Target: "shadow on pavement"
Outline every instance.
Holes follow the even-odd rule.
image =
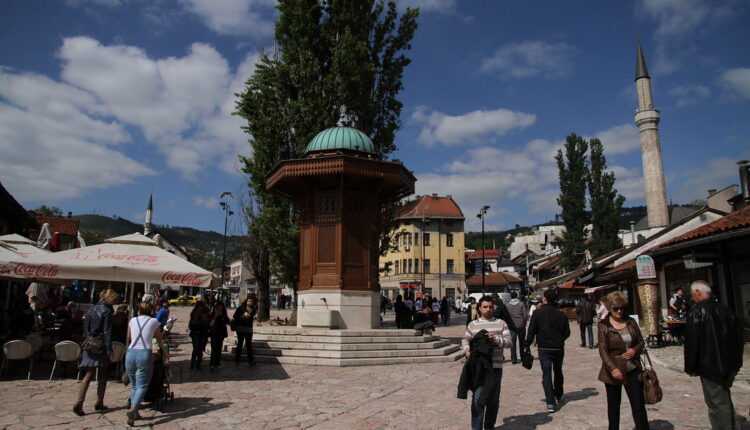
[[[182,383],[215,381],[247,381],[280,380],[289,379],[289,376],[283,366],[275,363],[257,363],[254,367],[249,367],[245,359],[239,363],[234,363],[234,357],[225,354],[222,359],[222,367],[211,372],[209,366],[209,361],[204,357],[201,370],[192,370],[189,368],[190,360],[186,360],[172,361],[172,365],[173,376],[172,383]]]
[[[573,392],[565,393],[563,399],[563,405],[575,401],[584,400],[591,397],[600,395],[596,388],[584,388],[580,390]]]
[[[208,397],[192,398],[187,397],[183,398],[176,398],[174,403],[166,405],[166,411],[162,415],[154,416],[153,420],[146,425],[153,427],[157,425],[162,424],[179,419],[183,419],[198,415],[202,415],[217,410],[227,408],[233,404],[230,402],[224,402],[213,404],[208,403],[213,399]]]
[[[507,417],[503,419],[503,424],[499,427],[495,427],[495,430],[506,429],[528,428],[532,429],[544,424],[546,424],[552,421],[550,414],[540,412],[532,415],[522,415]]]
[[[653,420],[649,421],[649,428],[653,430],[671,430],[675,429],[674,425],[668,421],[659,419],[660,420]]]

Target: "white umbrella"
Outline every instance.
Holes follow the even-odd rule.
[[[109,239],[101,244],[31,257],[17,264],[14,268],[14,272],[31,278],[72,279],[125,282],[156,283],[166,285],[182,285],[202,287],[208,287],[212,279],[211,273],[158,247],[155,241],[139,233]]]
[[[43,249],[37,246],[37,243],[18,234],[10,234],[6,235],[0,236],[0,241],[10,245],[14,248],[14,251],[23,256],[26,257],[49,254],[50,250]]]

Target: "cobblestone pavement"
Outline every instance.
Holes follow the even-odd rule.
[[[223,367],[212,373],[205,367],[200,371],[189,371],[190,342],[185,333],[188,308],[173,308],[173,315],[178,317],[172,361],[174,404],[167,404],[163,412],[145,408],[136,426],[163,429],[235,429],[238,425],[252,429],[461,429],[469,427],[469,401],[456,399],[456,387],[463,362],[340,368],[263,364],[251,368],[237,364],[225,353]],[[597,379],[600,362],[597,351],[578,347],[578,328],[572,323],[564,364],[565,396],[562,408],[554,414],[546,414],[541,385],[541,372],[537,362],[530,371],[507,362],[503,375],[498,429],[605,429],[607,425],[605,389]],[[17,363],[11,366],[11,373],[0,380],[0,428],[114,429],[126,428],[125,406],[129,389],[110,380],[105,403],[111,408],[104,413],[94,412],[95,388],[91,386],[84,408],[87,416],[77,417],[71,410],[77,388],[72,368],[66,378],[47,382],[51,363],[37,360],[31,382],[25,380],[25,364]],[[678,372],[682,357],[681,347],[670,347],[653,351],[664,392],[664,401],[647,408],[652,429],[708,429],[708,420],[699,380]],[[747,419],[750,397],[746,372],[733,387],[733,398],[744,429],[750,429]],[[439,328],[436,333],[457,342],[464,330],[462,314],[448,326]],[[622,429],[633,428],[627,397],[623,396]],[[390,312],[385,323],[392,323]],[[280,310],[281,318],[289,314]]]

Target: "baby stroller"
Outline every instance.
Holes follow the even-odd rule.
[[[151,403],[151,407],[159,411],[164,411],[164,407],[167,402],[172,403],[174,400],[174,394],[171,390],[170,386],[171,372],[169,365],[164,363],[163,356],[164,352],[156,348],[154,354],[152,365],[151,379],[143,400],[145,402]],[[128,397],[128,410],[131,406],[131,401]]]

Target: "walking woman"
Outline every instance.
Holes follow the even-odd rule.
[[[98,354],[84,350],[79,366],[84,375],[80,385],[76,402],[73,408],[73,412],[80,416],[84,415],[83,405],[90,382],[96,375],[98,369],[100,374],[97,386],[97,401],[93,409],[99,411],[108,409],[104,404],[104,397],[106,389],[106,369],[114,358],[112,343],[112,328],[113,304],[119,300],[119,295],[113,289],[106,289],[100,293],[100,302],[89,309],[85,317],[83,325],[84,333],[84,338],[93,337],[101,340],[101,348]]]
[[[205,301],[201,299],[196,301],[193,310],[191,311],[189,323],[189,330],[193,348],[191,358],[190,369],[200,369],[203,354],[208,338],[208,326],[210,317],[210,313]]]
[[[249,366],[255,365],[252,346],[253,328],[253,321],[257,312],[257,303],[254,295],[249,295],[243,304],[240,305],[236,310],[233,317],[237,338],[237,346],[235,354],[235,363],[239,363],[241,357],[243,345],[246,345],[247,353],[247,358]]]
[[[638,378],[642,368],[640,361],[640,356],[644,348],[644,341],[637,323],[626,314],[625,309],[628,302],[624,295],[617,291],[607,295],[606,299],[609,309],[609,316],[598,323],[598,331],[599,351],[602,361],[602,365],[599,375],[599,380],[605,384],[607,400],[607,410],[610,430],[619,430],[621,396],[623,385],[629,399],[636,430],[640,430],[649,428],[643,393],[643,384]]]
[[[216,368],[221,367],[221,356],[224,340],[228,336],[227,325],[229,321],[226,308],[222,301],[217,301],[210,315],[209,326],[209,334],[211,341],[210,370],[212,371]]]
[[[159,321],[152,317],[154,309],[153,303],[144,301],[138,304],[138,315],[129,321],[127,339],[129,343],[125,364],[127,373],[131,383],[131,407],[127,414],[127,422],[129,426],[133,426],[138,414],[139,405],[147,391],[151,379],[153,356],[153,339],[156,338],[160,351],[163,347],[163,341]]]

